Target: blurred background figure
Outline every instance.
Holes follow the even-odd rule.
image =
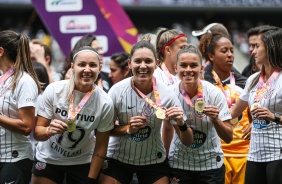
[[[61,80],[62,79],[62,75],[51,68],[52,59],[52,57],[53,59],[51,50],[49,46],[45,44],[41,41],[37,39],[33,39],[35,40],[31,40],[30,44],[30,53],[31,61],[34,62],[38,62],[42,64],[46,69],[50,82],[50,83]]]
[[[158,66],[154,73],[154,76],[165,84],[167,85],[171,85],[178,81],[178,77],[175,75],[177,74],[176,67],[177,54],[180,49],[188,45],[188,39],[186,35],[181,31],[176,29],[158,28],[156,34],[156,42],[155,46],[156,48],[157,58],[159,62]]]
[[[110,70],[109,77],[112,81],[113,83],[114,84],[124,79],[129,77],[131,72],[130,71],[128,64],[129,54],[125,52],[118,52],[120,53],[116,53],[111,56],[111,60],[109,66],[110,66]]]
[[[47,71],[43,64],[42,64],[38,62],[32,62],[32,64],[33,68],[36,73],[37,76],[40,83],[40,85],[43,92],[49,84],[50,83]]]
[[[260,71],[260,66],[256,62],[254,56],[253,51],[255,48],[257,39],[259,35],[259,31],[268,27],[271,27],[268,25],[264,25],[260,26],[254,27],[250,29],[249,29],[247,33],[249,44],[249,48],[250,60],[249,64],[245,67],[242,73],[243,76],[248,77],[254,73]]]

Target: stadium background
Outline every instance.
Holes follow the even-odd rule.
[[[240,72],[248,62],[248,46],[246,33],[249,28],[263,24],[267,24],[281,27],[282,9],[282,0],[118,0],[138,30],[139,34],[153,32],[159,27],[175,28],[180,29],[188,35],[189,42],[196,44],[198,40],[191,35],[192,30],[201,29],[206,25],[213,22],[218,22],[223,24],[228,28],[233,40],[235,48],[235,66]],[[28,34],[32,38],[45,39],[52,47],[54,56],[53,67],[60,71],[61,66],[65,58],[60,51],[59,47],[55,40],[50,39],[48,32],[38,16],[32,5],[31,0],[0,0],[0,30],[11,29],[19,32]],[[106,0],[110,3],[111,0]]]

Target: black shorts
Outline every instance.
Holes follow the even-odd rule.
[[[245,184],[254,184],[252,183],[259,184],[267,184],[265,183],[272,184],[282,184],[282,160],[275,160],[277,161],[265,162],[257,162],[247,161],[246,171],[245,176]]]
[[[47,178],[57,183],[63,183],[65,177],[68,184],[85,184],[87,180],[90,167],[90,163],[86,164],[72,165],[66,165],[68,166],[62,165],[55,165],[42,162],[38,161],[35,161],[33,165],[32,172],[34,175]]]
[[[114,178],[123,184],[129,184],[132,179],[133,175],[133,173],[136,173],[139,183],[140,184],[148,184],[153,183],[161,178],[166,176],[167,178],[169,175],[169,166],[166,160],[163,163],[139,166],[134,165],[126,164],[114,159],[106,159],[105,162],[101,172],[106,175],[110,176]]]
[[[5,163],[4,162],[0,163],[0,184],[12,183],[23,184],[29,184],[31,177],[32,161],[29,159],[25,159],[17,162]]]
[[[224,181],[225,171],[225,166],[223,165],[222,167],[218,169],[214,169],[205,171],[193,171],[177,169],[171,168],[170,177],[170,182],[172,183],[185,184],[189,183],[194,184],[199,184],[197,183],[204,184],[224,184],[225,180]]]

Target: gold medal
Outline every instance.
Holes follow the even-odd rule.
[[[252,104],[251,107],[251,111],[255,109],[256,108],[261,106],[260,103],[256,102]]]
[[[233,118],[235,119],[230,120],[231,124],[234,125],[238,123],[238,118]]]
[[[74,132],[72,131],[76,130],[76,125],[74,121],[74,120],[70,121],[67,121],[66,123],[68,127],[67,128],[68,133],[69,132]]]
[[[159,119],[165,119],[166,117],[166,111],[163,109],[157,109],[156,113],[156,117]]]
[[[195,109],[196,111],[201,113],[201,111],[202,113],[206,105],[204,101],[202,100],[200,100],[196,102],[195,105]]]

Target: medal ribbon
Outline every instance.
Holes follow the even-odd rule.
[[[134,86],[133,79],[132,82],[132,86],[141,97],[154,108],[157,109],[162,109],[161,103],[158,91],[157,92],[156,79],[153,75],[152,79],[153,85],[153,91],[154,97],[156,101],[157,102],[154,102],[149,98],[145,95],[139,90]]]
[[[13,76],[14,70],[14,69],[12,66],[5,74],[0,77],[0,84],[4,83],[12,74]]]
[[[171,75],[169,71],[165,65],[164,63],[161,67],[164,72],[166,76],[169,80],[171,84],[174,84],[174,80],[173,80]]]
[[[275,80],[279,74],[280,72],[280,70],[275,70],[270,77],[266,82],[265,84],[264,82],[265,72],[263,71],[261,72],[260,77],[258,82],[258,86],[256,92],[255,99],[254,97],[254,102],[259,102],[261,99],[264,93],[270,89],[271,85]]]
[[[181,94],[182,94],[185,101],[189,106],[194,107],[194,106],[189,96],[185,91],[184,88],[180,82],[180,86]],[[197,100],[203,99],[203,88],[201,80],[198,80],[197,95],[198,99],[197,97]]]
[[[230,79],[231,89],[229,89],[230,93],[230,96],[227,94],[225,89],[224,86],[223,86],[221,81],[218,76],[214,70],[212,70],[213,77],[216,82],[216,85],[220,87],[221,90],[225,96],[226,99],[228,104],[229,108],[234,104],[236,103],[236,96],[235,91],[236,93],[235,85],[235,81],[234,72],[230,72]]]
[[[90,97],[94,90],[94,87],[92,87],[92,90],[86,93],[83,98],[74,110],[73,106],[73,102],[74,98],[73,92],[70,98],[70,102],[68,112],[68,120],[70,121],[74,120],[76,116],[83,107]]]

